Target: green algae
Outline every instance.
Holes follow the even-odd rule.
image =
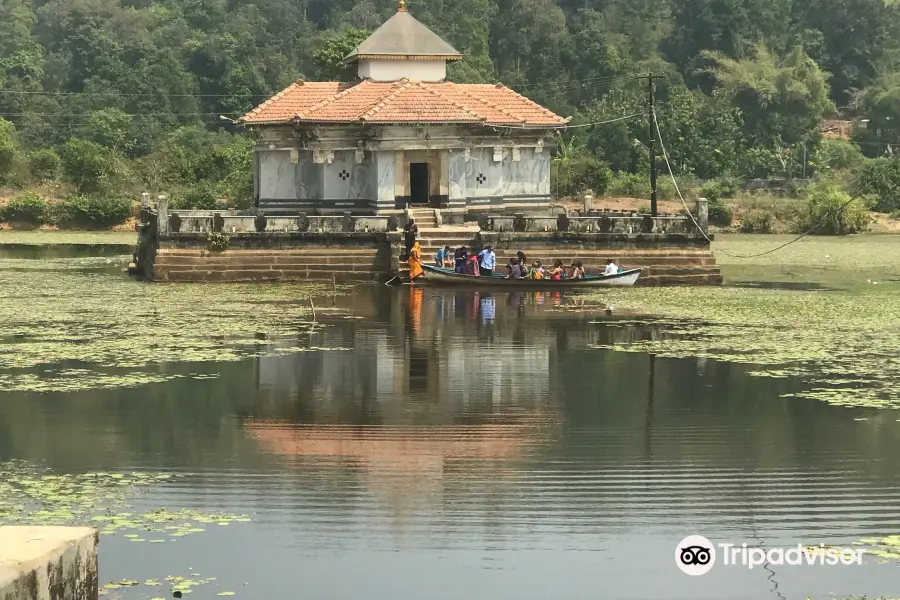
[[[207,586],[212,584],[216,581],[216,577],[211,577],[199,579],[194,579],[183,576],[173,576],[171,575],[164,578],[146,580],[142,585],[150,587],[158,587],[164,585],[169,585],[171,595],[178,597],[185,595],[191,594],[194,589],[203,586]],[[133,580],[123,580],[108,583],[100,586],[99,595],[104,596],[108,595],[111,591],[119,589],[139,586],[140,582]],[[234,592],[223,591],[216,595],[222,596],[234,596]],[[198,573],[192,573],[191,577],[199,577]]]
[[[888,535],[890,536],[871,538],[863,538],[856,542],[854,545],[863,546],[866,553],[877,557],[883,561],[900,561],[900,535]]]
[[[798,377],[807,383],[807,389],[794,396],[816,399],[836,405],[853,407],[900,408],[900,391],[894,383],[900,379],[900,269],[900,236],[862,236],[841,239],[811,238],[787,247],[783,255],[776,253],[754,259],[738,259],[722,256],[723,263],[730,266],[735,279],[749,281],[759,273],[782,277],[827,284],[830,289],[803,291],[739,287],[637,288],[597,292],[592,298],[619,309],[649,316],[615,323],[623,330],[614,342],[594,347],[625,351],[653,353],[665,357],[700,357],[758,366],[751,375],[777,378]],[[748,254],[778,245],[770,240],[750,242],[745,236],[720,236],[713,245],[733,254]],[[647,340],[630,334],[628,324],[658,325],[661,333]]]
[[[42,260],[0,259],[0,389],[7,391],[62,391],[134,386],[173,379],[178,376],[160,367],[166,363],[180,362],[233,361],[249,356],[280,354],[310,350],[306,334],[313,322],[309,296],[331,294],[331,284],[281,283],[258,285],[222,284],[148,284],[130,280],[104,257]],[[335,308],[316,307],[319,314],[338,312]]]
[[[105,244],[118,245],[128,244],[129,245],[137,245],[137,233],[132,231],[57,231],[50,230],[46,231],[39,230],[35,231],[0,231],[0,246],[8,244],[51,245],[67,244],[90,245],[101,245]]]
[[[132,542],[166,543],[177,538],[204,532],[204,524],[228,525],[234,522],[250,522],[250,516],[182,509],[174,510],[162,508],[136,513],[126,509],[130,508],[126,503],[130,497],[171,480],[174,475],[157,473],[106,473],[102,472],[56,475],[23,461],[0,462],[0,524],[33,525],[87,525],[98,528],[101,534],[112,535],[121,533],[122,537]]]

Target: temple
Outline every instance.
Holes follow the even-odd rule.
[[[439,209],[450,220],[465,220],[466,214],[549,208],[551,201],[550,175],[551,153],[544,140],[555,130],[566,126],[567,120],[500,84],[459,84],[447,81],[447,63],[462,59],[460,53],[408,13],[402,0],[398,12],[346,57],[344,62],[357,65],[358,82],[296,82],[237,120],[252,130],[257,140],[254,168],[254,193],[259,214],[311,214],[391,215],[415,207]]]

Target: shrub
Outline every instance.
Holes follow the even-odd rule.
[[[635,174],[624,172],[618,172],[612,179],[607,190],[607,195],[615,197],[644,198],[649,198],[650,194],[650,188],[649,179],[644,175]]]
[[[98,194],[113,188],[116,180],[117,169],[120,165],[118,158],[99,144],[89,141],[72,138],[66,143],[61,156],[61,163],[63,172],[67,180],[75,185],[79,194]]]
[[[207,239],[207,247],[210,252],[222,252],[226,250],[230,247],[231,242],[230,238],[226,234],[215,232],[209,232]]]
[[[591,155],[580,155],[556,164],[556,189],[560,197],[577,197],[590,189],[597,197],[605,192],[613,174],[607,164]]]
[[[708,198],[708,219],[709,223],[722,227],[727,227],[731,225],[733,220],[733,210],[718,198]]]
[[[219,208],[217,200],[217,195],[215,187],[210,182],[201,182],[186,189],[175,199],[173,208],[181,209],[204,210],[213,210]]]
[[[116,197],[75,195],[56,205],[56,219],[58,224],[62,226],[89,229],[104,229],[122,223],[132,214],[131,203],[128,199]]]
[[[889,217],[894,220],[900,220],[900,210],[895,210],[890,213]]]
[[[772,232],[774,221],[774,216],[770,213],[766,211],[757,209],[752,209],[743,216],[740,228],[741,233],[759,233],[763,234]]]
[[[32,179],[39,182],[55,180],[58,176],[61,162],[61,157],[53,150],[48,148],[37,150],[29,154],[28,159],[29,169]]]
[[[855,194],[871,194],[875,199],[874,210],[885,213],[889,213],[895,210],[900,210],[900,157],[885,157],[865,161],[855,172],[856,180],[850,191]]]
[[[793,227],[796,232],[800,233],[813,229],[812,233],[820,235],[844,235],[867,230],[871,221],[871,217],[865,199],[856,199],[851,202],[851,196],[834,185],[818,183],[810,186],[807,191],[806,201],[794,222]]]
[[[18,155],[15,138],[15,129],[12,123],[0,117],[0,185],[8,183],[13,178],[14,168],[17,161]]]
[[[865,158],[857,145],[842,139],[823,139],[819,144],[812,158],[813,166],[818,174],[823,174],[838,170],[856,169],[864,162]]]
[[[36,194],[32,193],[27,193],[20,196],[13,198],[4,206],[0,207],[0,221],[7,222],[22,227],[36,227],[49,222],[49,217],[48,204],[43,198]]]

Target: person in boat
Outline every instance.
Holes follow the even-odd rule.
[[[424,274],[424,270],[422,266],[421,253],[421,249],[418,241],[414,241],[409,253],[408,261],[411,283],[414,283],[416,279]]]
[[[521,278],[521,272],[519,263],[517,258],[514,257],[509,259],[509,261],[506,267],[506,278],[511,279],[517,279]]]
[[[545,273],[541,261],[536,261],[533,265],[527,276],[529,279],[540,280],[544,279]]]
[[[549,274],[550,279],[555,280],[560,280],[565,278],[566,274],[564,266],[562,260],[556,260],[554,265]]]
[[[455,251],[454,256],[455,271],[458,273],[465,274],[466,272],[466,265],[469,257],[467,248],[465,246],[461,246]]]
[[[605,276],[618,274],[619,270],[617,266],[612,259],[607,259],[605,268],[603,274]]]
[[[480,271],[482,276],[491,277],[496,266],[496,256],[491,245],[486,245],[485,247],[479,255],[480,261]]]
[[[451,268],[453,264],[452,252],[449,244],[443,248],[438,250],[434,257],[435,265],[440,268]]]
[[[582,261],[575,261],[572,266],[572,273],[570,277],[572,279],[584,279],[585,273]]]
[[[466,273],[470,275],[476,276],[480,276],[479,260],[478,255],[474,254],[468,257],[466,268]]]
[[[404,238],[406,253],[408,256],[416,240],[418,232],[418,227],[415,223],[414,219],[410,218],[404,228]]]

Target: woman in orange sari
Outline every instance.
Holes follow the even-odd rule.
[[[418,241],[415,241],[410,251],[408,259],[410,281],[413,283],[416,278],[424,274],[424,271],[422,267],[421,253],[421,249]]]

